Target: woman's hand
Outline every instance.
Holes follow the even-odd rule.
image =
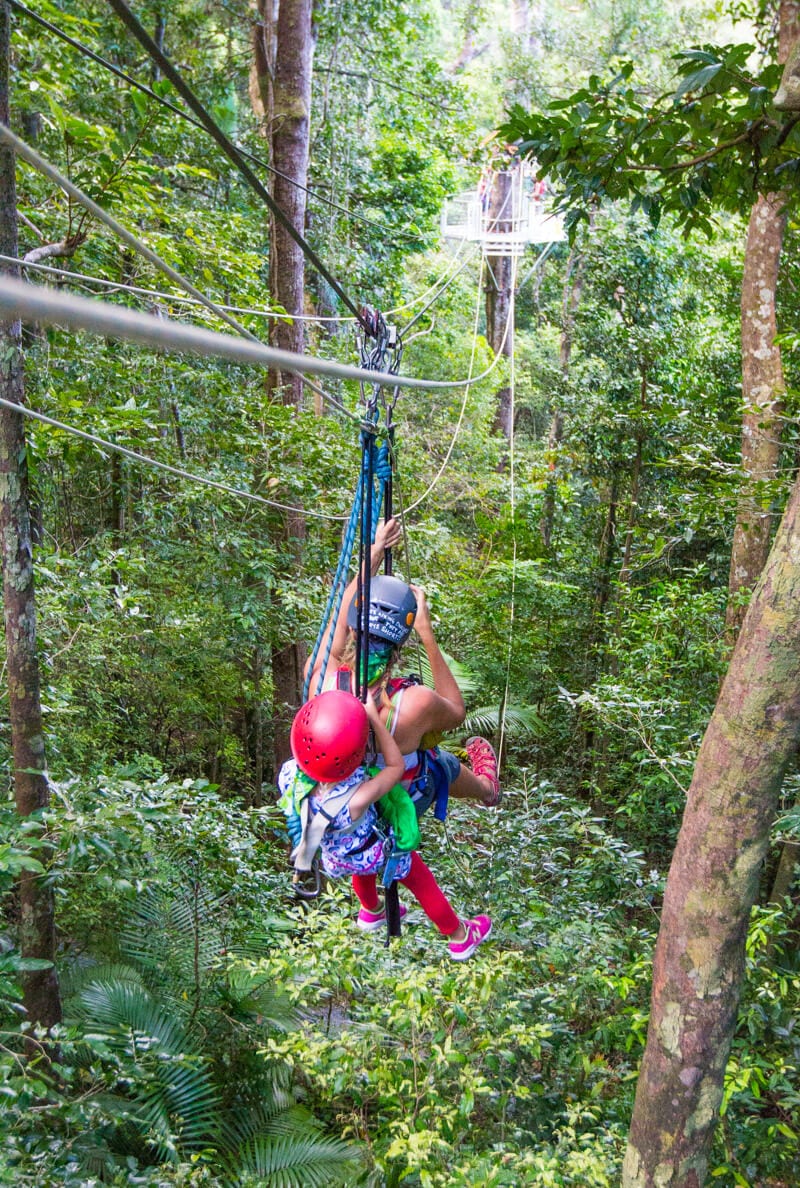
[[[417,611],[414,623],[414,629],[421,635],[426,632],[432,634],[433,631],[429,608],[425,592],[423,588],[412,584],[410,588],[414,594],[417,602]]]
[[[395,518],[392,518],[387,521],[382,522],[378,527],[376,531],[375,540],[373,548],[383,550],[387,548],[392,548],[399,544],[402,538],[402,526],[399,520]]]

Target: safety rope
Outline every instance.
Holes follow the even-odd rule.
[[[0,262],[8,263],[39,272],[73,284],[80,282],[104,287],[113,292],[124,292],[170,303],[207,306],[207,301],[160,290],[128,284],[75,271],[68,268],[42,264],[37,261],[29,261],[24,258],[0,254]],[[350,316],[306,315],[287,315],[285,311],[238,306],[217,302],[216,307],[228,313],[284,321],[297,321],[319,323],[352,323],[356,319]],[[460,273],[472,262],[473,256],[456,268],[456,263],[467,240],[462,242],[444,277],[439,278],[420,294],[408,302],[385,312],[385,316],[392,316],[413,308],[437,289],[435,301],[446,291]],[[431,302],[423,312],[430,308]]]
[[[257,343],[259,339],[204,294],[135,235],[120,223],[28,144],[15,135],[8,126],[0,121],[0,139],[19,157],[52,181],[78,202],[116,235],[168,277],[179,287],[189,294],[245,338]]]
[[[303,701],[308,700],[312,673],[327,632],[326,646],[319,672],[317,686],[313,695],[317,695],[321,692],[328,666],[333,640],[333,629],[340,613],[349,565],[352,559],[356,530],[361,521],[365,484],[365,474],[363,462],[351,509],[343,536],[343,541],[333,581],[316,640],[312,650],[303,687]],[[371,469],[381,484],[373,500],[373,510],[369,536],[373,541],[380,516],[382,493],[382,488],[385,483],[389,459],[388,448],[385,444],[377,448],[373,442],[376,453]]]
[[[106,0],[110,6],[140,43],[226,155],[231,160],[248,183],[295,242],[306,258],[316,269],[355,317],[360,321],[360,311],[308,242],[294,226],[292,222],[249,166],[238,149],[209,114],[186,83],[181,75],[147,32],[123,0]]]
[[[272,500],[248,491],[215,481],[160,461],[60,421],[15,402],[0,398],[0,406],[89,442],[105,450],[122,455],[149,467],[160,470],[191,482],[216,489],[245,500],[277,509],[296,513],[301,510],[304,515],[336,522],[341,521],[344,517],[309,509],[301,509]]]
[[[456,424],[442,462],[437,472],[423,493],[406,509],[408,514],[421,505],[429,496],[437,486],[446,470],[460,433],[464,421],[470,387],[473,382],[472,374],[476,356],[479,333],[479,326],[482,302],[482,289],[484,257],[479,278],[473,327],[471,351],[468,376],[464,383],[464,393]],[[508,318],[502,339],[494,360],[499,360],[503,352],[510,323]]]
[[[270,347],[254,340],[178,323],[167,317],[156,317],[103,301],[85,298],[5,277],[0,274],[0,312],[13,319],[17,317],[47,325],[63,325],[106,337],[125,339],[158,349],[222,358],[245,365],[330,376],[337,379],[423,390],[438,391],[479,383],[494,371],[502,356],[499,351],[482,373],[465,379],[429,380],[403,375],[368,371],[335,361]]]
[[[515,340],[512,328],[509,358],[510,362],[509,387],[510,414],[509,437],[509,490],[512,536],[512,560],[511,589],[509,603],[509,620],[505,683],[502,700],[498,755],[499,761],[503,758],[507,727],[507,713],[515,627],[515,604],[517,569],[516,479],[515,470],[515,431],[516,363]],[[509,306],[508,320],[513,328],[515,314],[516,258],[512,257],[511,268]]]

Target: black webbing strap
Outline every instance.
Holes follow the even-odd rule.
[[[385,905],[387,924],[386,945],[388,948],[391,938],[401,936],[401,924],[400,907],[397,880],[393,880],[385,889]],[[384,486],[384,517],[387,522],[392,517],[393,511],[392,500],[393,492],[391,475]],[[393,470],[394,457],[393,444],[394,431],[391,420],[392,410],[390,406],[386,410],[387,433]],[[392,556],[391,549],[387,548],[384,552],[384,568],[386,573],[392,575]]]

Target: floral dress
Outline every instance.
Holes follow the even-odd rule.
[[[341,809],[324,834],[321,845],[322,864],[326,873],[333,878],[357,874],[364,875],[377,873],[382,867],[385,858],[391,852],[393,842],[391,830],[382,825],[375,804],[369,805],[354,825],[347,803]],[[286,798],[291,798],[293,786],[300,772],[295,761],[290,759],[281,769],[278,779],[279,788]],[[336,791],[351,786],[354,791],[370,777],[361,765],[348,777],[334,786]],[[399,855],[396,877],[402,879],[409,874],[411,863],[410,852]],[[321,797],[317,795],[318,784],[309,795],[309,813],[315,815],[324,803],[326,794]]]

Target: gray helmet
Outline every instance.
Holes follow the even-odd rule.
[[[397,645],[404,643],[410,634],[417,613],[417,601],[412,591],[406,583],[392,576],[381,575],[371,579],[370,588],[369,625],[368,632],[370,637],[384,640]],[[358,624],[357,594],[348,607],[347,626],[356,629]]]

